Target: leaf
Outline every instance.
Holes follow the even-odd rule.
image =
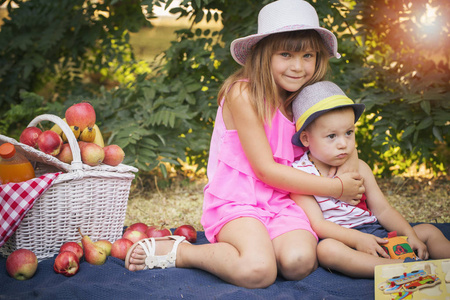
[[[433,125],[433,121],[432,117],[428,117],[424,119],[418,124],[416,129],[419,130],[421,130],[429,127]]]
[[[433,126],[432,130],[433,134],[436,138],[437,139],[441,142],[444,142],[441,132],[439,128],[435,126]]]
[[[167,178],[167,173],[168,175],[166,167],[164,164],[160,164],[159,166],[161,171],[164,178]]]

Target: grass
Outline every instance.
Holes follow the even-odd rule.
[[[135,184],[132,188],[128,205],[125,225],[130,225],[137,222],[143,222],[149,225],[163,225],[170,228],[174,228],[184,224],[190,224],[198,230],[203,230],[200,220],[202,212],[203,196],[203,188],[206,182],[204,178],[200,178],[193,181],[179,180],[174,181],[166,188],[157,188],[156,181],[143,184]],[[443,177],[436,179],[396,177],[392,179],[378,179],[379,185],[391,205],[395,208],[410,222],[445,223],[450,223],[450,216],[449,212],[450,204],[450,187],[448,178]]]

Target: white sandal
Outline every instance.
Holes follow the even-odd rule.
[[[144,270],[156,268],[162,268],[162,269],[175,267],[176,256],[178,245],[183,242],[190,243],[186,241],[184,236],[167,236],[165,237],[149,238],[141,240],[132,245],[128,251],[126,256],[125,263],[125,267],[129,270],[129,259],[131,254],[139,244],[143,249],[146,254],[145,265]],[[175,240],[174,244],[171,251],[165,255],[156,256],[155,253],[156,245],[156,241],[162,240],[166,240],[171,239]]]

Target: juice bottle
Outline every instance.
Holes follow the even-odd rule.
[[[15,146],[10,143],[5,143],[0,146],[0,184],[5,184],[11,182],[20,182],[28,180],[35,177],[35,173],[33,168],[31,164],[27,158],[20,153],[16,152]]]

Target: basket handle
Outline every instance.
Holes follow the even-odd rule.
[[[43,114],[36,117],[31,121],[27,127],[35,126],[42,121],[50,121],[58,125],[62,130],[66,136],[72,153],[73,159],[71,165],[74,170],[82,170],[83,166],[81,159],[80,149],[77,140],[74,135],[68,124],[58,116],[50,114]]]

